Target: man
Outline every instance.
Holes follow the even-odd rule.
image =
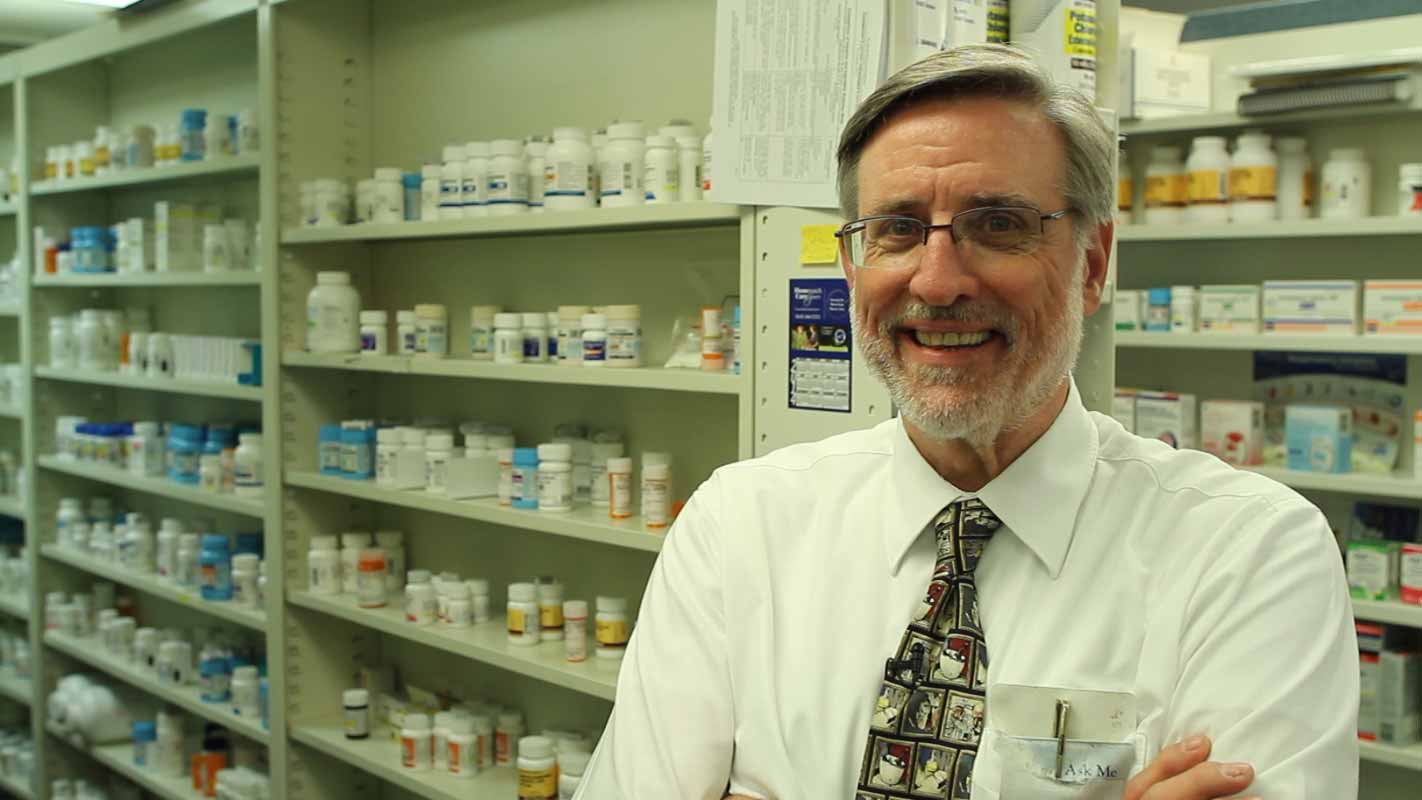
[[[719,469],[696,493],[672,530],[651,576],[620,678],[614,711],[577,796],[586,800],[718,800],[727,796],[799,800],[911,798],[925,785],[953,798],[1124,797],[1128,800],[1199,800],[1247,795],[1273,800],[1356,797],[1358,675],[1351,612],[1338,553],[1321,513],[1283,486],[1196,452],[1180,452],[1129,434],[1107,416],[1086,412],[1071,377],[1085,318],[1100,306],[1112,236],[1114,138],[1089,104],[1011,48],[979,45],[936,55],[900,71],[868,98],[847,125],[838,150],[844,272],[854,291],[855,336],[864,362],[889,389],[901,416],[892,422]],[[942,699],[932,732],[918,730],[925,697]],[[972,658],[972,670],[942,669],[943,647]]]

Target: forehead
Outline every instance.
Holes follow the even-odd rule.
[[[955,211],[974,206],[975,198],[1020,196],[1044,208],[1057,208],[1064,202],[1060,190],[1065,171],[1065,145],[1055,125],[1037,110],[1020,102],[985,97],[948,100],[924,100],[892,113],[871,138],[862,153],[858,175],[861,214],[903,210],[934,210]]]

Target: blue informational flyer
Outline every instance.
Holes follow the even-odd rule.
[[[848,413],[851,409],[851,377],[852,353],[850,296],[845,279],[791,279],[789,319],[790,331],[788,404],[790,408]]]

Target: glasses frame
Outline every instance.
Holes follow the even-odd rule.
[[[960,239],[953,225],[962,217],[969,214],[979,214],[990,211],[1006,211],[1025,212],[1036,215],[1040,224],[1039,235],[1045,234],[1045,222],[1064,218],[1072,212],[1070,208],[1044,214],[1039,209],[1028,206],[986,206],[957,212],[947,223],[932,224],[907,215],[895,214],[872,215],[851,221],[841,226],[834,234],[839,241],[846,257],[854,267],[874,269],[868,265],[854,264],[848,253],[848,237],[862,231],[872,222],[878,220],[900,219],[912,222],[921,226],[923,230],[923,239],[920,246],[926,246],[933,230],[947,230],[954,244],[960,244]]]

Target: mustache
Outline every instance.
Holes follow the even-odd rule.
[[[918,302],[911,302],[906,304],[894,314],[883,319],[878,326],[878,332],[881,337],[890,337],[896,328],[903,327],[909,323],[943,321],[976,325],[994,330],[1002,334],[1010,343],[1016,338],[1018,323],[1016,318],[1004,310],[982,303],[961,302],[948,306],[936,306]]]

